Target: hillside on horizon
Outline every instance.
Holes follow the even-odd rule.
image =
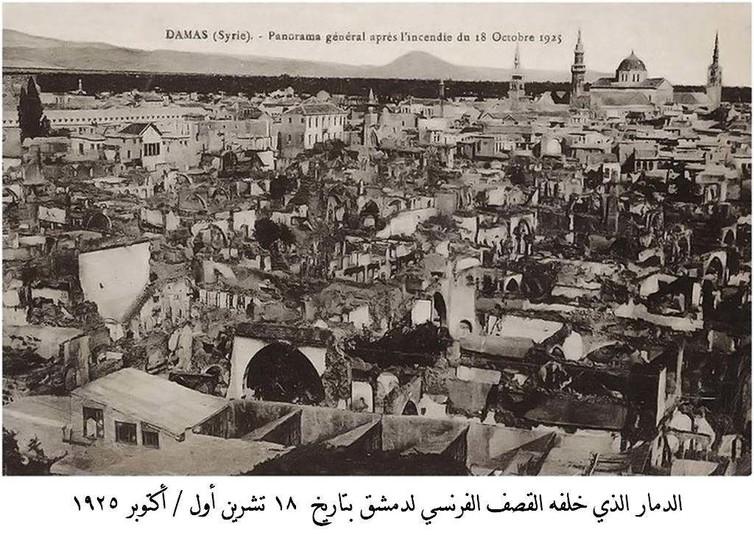
[[[100,43],[66,41],[27,34],[19,31],[6,29],[3,33],[3,68],[20,69],[41,69],[63,71],[93,71],[252,76],[272,76],[285,75],[303,77],[342,78],[361,78],[475,81],[509,82],[513,69],[463,66],[448,62],[426,52],[409,52],[384,65],[355,65],[264,56],[185,52],[166,50],[141,50]],[[521,69],[528,82],[565,82],[571,79],[569,71]],[[587,80],[591,81],[608,73],[587,71]]]

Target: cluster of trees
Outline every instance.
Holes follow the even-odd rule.
[[[559,267],[554,264],[541,265],[541,264],[532,263],[524,265],[522,272],[521,290],[524,296],[533,301],[536,301],[547,298],[551,293],[556,283]]]
[[[282,175],[270,180],[270,191],[269,191],[271,198],[275,201],[282,201],[285,194],[290,193],[295,190],[296,184],[296,180]]]
[[[25,450],[21,450],[16,437],[16,433],[3,427],[3,456],[2,471],[3,475],[49,475],[51,466],[64,457],[64,455],[53,458],[49,458],[42,449],[40,441],[36,437],[30,440]]]
[[[26,87],[21,89],[18,106],[18,117],[21,141],[27,138],[45,137],[49,135],[50,127],[50,123],[44,115],[43,108],[36,83],[32,77],[29,76]]]
[[[358,357],[365,361],[375,363],[383,367],[394,365],[411,365],[415,364],[429,366],[434,365],[439,358],[443,356],[452,343],[452,339],[449,334],[447,328],[428,322],[414,327],[410,325],[408,318],[386,332],[381,338],[374,340],[367,334],[353,336],[344,342],[344,349],[346,353],[354,357]]]
[[[269,219],[258,219],[255,224],[254,236],[262,248],[269,250],[277,249],[278,244],[281,242],[285,244],[292,244],[296,241],[295,236],[289,227],[282,223],[277,223]]]
[[[322,89],[332,94],[362,95],[365,99],[371,89],[381,102],[396,102],[409,96],[435,98],[439,95],[438,80],[423,79],[419,80],[380,78],[339,78],[301,77],[285,75],[273,76],[233,76],[229,75],[211,76],[195,74],[113,73],[70,73],[45,73],[38,75],[39,84],[47,90],[61,92],[75,90],[80,78],[89,90],[96,92],[124,92],[133,90],[150,91],[158,88],[166,92],[199,92],[201,101],[212,102],[210,95],[224,92],[230,94],[246,93],[250,95],[261,92],[265,93],[291,86],[296,92],[313,95]],[[508,93],[509,81],[475,81],[445,80],[445,93],[447,98],[462,96],[482,98],[496,98]],[[528,81],[526,85],[526,94],[538,95],[548,91],[553,93],[553,97],[558,101],[558,92],[569,92],[570,82]],[[723,100],[727,102],[751,102],[751,89],[747,87],[723,87]],[[677,91],[685,90],[704,91],[701,86],[676,86]]]

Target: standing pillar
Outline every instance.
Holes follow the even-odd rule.
[[[676,360],[676,366],[675,375],[676,375],[674,396],[675,395],[676,399],[680,399],[682,392],[682,372],[684,357],[685,346],[686,342],[685,339],[680,339],[678,346]]]

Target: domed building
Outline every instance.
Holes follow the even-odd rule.
[[[627,108],[633,110],[640,110],[654,108],[655,106],[673,102],[673,86],[664,78],[649,78],[645,64],[632,50],[631,53],[621,61],[616,70],[614,78],[601,78],[592,83],[589,92],[591,106],[600,108],[609,107]]]
[[[621,61],[616,71],[616,75],[615,79],[617,83],[638,83],[644,81],[647,77],[647,70],[643,61],[635,55],[634,51],[632,50],[630,55]]]

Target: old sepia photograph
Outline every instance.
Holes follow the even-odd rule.
[[[7,475],[208,475],[751,476],[751,5],[747,3],[399,4],[3,3],[2,29],[2,474]]]

